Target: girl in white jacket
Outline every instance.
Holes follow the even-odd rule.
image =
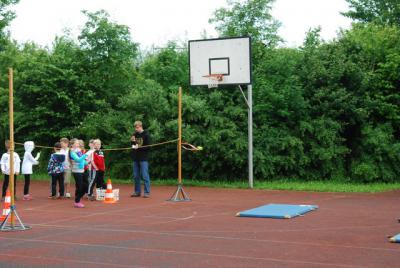
[[[25,151],[23,160],[21,173],[24,175],[25,179],[23,200],[27,201],[32,199],[31,195],[29,193],[30,182],[30,178],[31,174],[33,174],[32,166],[34,165],[38,165],[40,163],[38,162],[40,155],[40,153],[37,154],[35,158],[33,157],[32,152],[35,147],[34,142],[32,141],[26,141],[24,144]]]
[[[7,140],[5,142],[5,146],[7,150],[7,152],[2,155],[0,163],[1,163],[1,170],[4,175],[4,179],[2,189],[2,200],[4,200],[9,183],[10,167],[10,151],[9,153],[10,146],[10,142],[11,141]],[[14,161],[14,198],[16,195],[16,187],[17,175],[19,175],[20,165],[21,160],[20,159],[19,155],[15,152],[13,153]]]

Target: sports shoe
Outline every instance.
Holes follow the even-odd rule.
[[[139,193],[135,193],[131,194],[131,197],[139,197],[142,195]]]
[[[28,201],[32,200],[32,198],[30,194],[26,194],[28,195],[24,195],[22,200],[24,201]]]
[[[145,193],[143,196],[143,198],[150,198],[150,194],[149,193]]]
[[[65,196],[67,198],[71,198],[71,194],[70,193],[66,193]]]
[[[80,203],[74,203],[74,207],[77,208],[84,208],[85,207],[83,203],[79,202]]]

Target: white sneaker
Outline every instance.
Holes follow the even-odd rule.
[[[70,193],[66,193],[65,196],[67,198],[71,198],[71,197]]]

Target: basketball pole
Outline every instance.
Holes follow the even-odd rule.
[[[248,90],[248,139],[248,170],[249,174],[248,175],[249,183],[249,187],[253,189],[253,111],[252,106],[253,108],[252,91],[252,86],[251,84],[247,86]]]
[[[13,69],[9,67],[9,128],[10,152],[9,165],[10,163],[9,181],[11,196],[11,201],[10,212],[6,217],[0,224],[0,231],[19,231],[32,229],[30,227],[23,224],[17,213],[15,204],[14,187],[15,189],[14,180],[15,177],[14,172],[14,151],[15,147],[14,142],[14,102],[13,95],[14,91],[13,84]],[[15,217],[18,221],[18,225],[15,224]],[[7,224],[10,218],[10,225]]]
[[[248,110],[248,178],[249,188],[253,189],[253,135],[253,113],[252,108],[253,104],[252,97],[252,86],[250,83],[247,88],[248,94],[247,98],[241,86],[239,84],[239,88],[242,94],[247,106]]]
[[[183,188],[182,175],[182,89],[183,88],[179,87],[178,96],[178,145],[177,149],[178,155],[178,184],[177,189],[174,193],[169,200],[169,201],[176,202],[184,202],[191,201],[191,200],[186,193]]]
[[[179,87],[178,98],[178,149],[177,147],[178,155],[178,185],[181,185],[182,183],[182,89],[183,88]]]

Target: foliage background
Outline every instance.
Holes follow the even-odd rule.
[[[400,37],[399,6],[396,1],[362,0],[348,0],[351,10],[343,15],[355,19],[351,29],[340,32],[335,40],[324,42],[319,35],[320,29],[310,29],[301,47],[293,48],[284,47],[277,31],[280,25],[270,14],[274,0],[249,0],[245,1],[229,1],[226,7],[216,10],[209,22],[214,24],[221,37],[247,35],[252,37],[254,92],[254,156],[256,181],[285,179],[294,180],[333,180],[367,182],[399,182],[400,132]],[[233,87],[222,87],[215,89],[188,87],[188,59],[186,42],[170,41],[167,47],[160,50],[141,51],[128,27],[113,22],[105,11],[85,12],[87,20],[78,39],[71,38],[68,33],[57,37],[50,48],[43,48],[34,43],[18,43],[10,39],[7,26],[15,16],[11,8],[18,0],[0,0],[0,141],[8,136],[8,92],[7,69],[11,65],[15,70],[15,101],[16,141],[32,140],[41,145],[51,145],[62,136],[86,139],[99,137],[106,147],[128,147],[134,120],[142,120],[151,134],[153,142],[175,139],[177,130],[177,91],[179,86],[184,87],[184,140],[205,147],[201,153],[184,153],[184,178],[207,180],[244,180],[247,176],[247,110],[239,90]],[[151,157],[151,173],[154,178],[174,178],[176,171],[176,145],[154,148]],[[107,152],[107,164],[112,176],[129,179],[131,171],[129,152]],[[41,167],[45,165],[48,150],[44,150]]]

